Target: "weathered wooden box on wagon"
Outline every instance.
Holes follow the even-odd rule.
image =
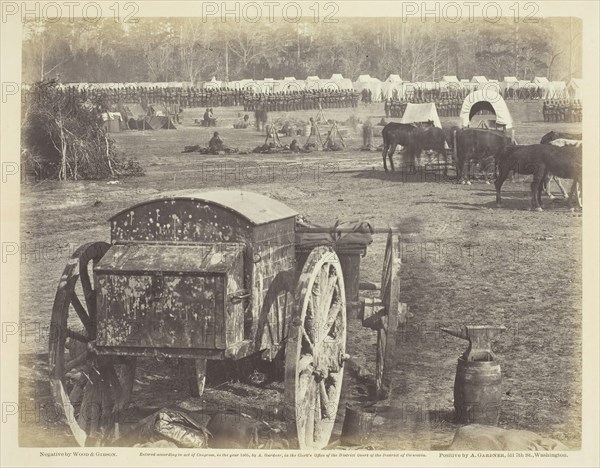
[[[100,352],[107,347],[112,354],[121,352],[130,355],[156,354],[214,359],[238,358],[271,345],[255,339],[265,297],[275,277],[280,273],[293,271],[295,258],[294,241],[295,212],[283,204],[255,193],[234,191],[219,191],[147,202],[128,208],[111,218],[111,247],[94,269],[98,283],[97,288],[98,333],[96,345]],[[284,323],[287,310],[273,324]]]

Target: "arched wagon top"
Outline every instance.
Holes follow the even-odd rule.
[[[460,113],[461,127],[469,127],[471,119],[479,112],[486,109],[496,115],[496,125],[504,126],[507,129],[511,129],[513,125],[512,117],[504,100],[495,86],[492,86],[477,90],[470,93],[465,99],[462,105]]]
[[[286,230],[292,229],[290,233],[293,239],[294,218],[298,212],[278,201],[257,193],[245,191],[222,190],[205,192],[184,192],[172,196],[144,202],[125,209],[110,218],[112,242],[125,241],[197,242],[241,242],[255,240],[255,231],[266,231],[258,227],[273,225],[272,229],[281,231],[283,224]]]

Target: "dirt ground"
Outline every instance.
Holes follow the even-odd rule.
[[[401,301],[410,304],[409,323],[399,331],[393,390],[389,400],[375,404],[371,398],[375,360],[376,333],[362,327],[358,319],[349,322],[348,351],[352,357],[346,369],[343,394],[333,439],[339,437],[346,403],[377,411],[370,445],[394,449],[442,449],[448,446],[458,425],[453,422],[453,385],[457,358],[468,343],[442,334],[438,328],[466,325],[504,325],[507,329],[493,344],[503,375],[501,427],[530,430],[558,439],[575,450],[581,443],[581,214],[570,211],[565,202],[545,199],[545,212],[529,212],[529,181],[521,176],[504,184],[504,206],[496,209],[494,187],[481,182],[461,186],[441,177],[384,173],[380,153],[359,151],[361,136],[351,130],[343,137],[348,148],[339,152],[316,152],[300,155],[278,154],[252,154],[220,156],[181,153],[185,145],[206,145],[214,130],[195,126],[194,118],[201,118],[203,109],[184,110],[184,122],[177,130],[133,131],[113,135],[121,151],[138,159],[147,172],[144,177],[123,179],[113,185],[103,181],[61,182],[24,180],[21,193],[21,317],[27,331],[20,348],[21,409],[20,442],[22,446],[75,446],[67,427],[53,412],[47,376],[47,333],[56,286],[70,253],[82,243],[110,239],[108,217],[131,205],[186,189],[233,188],[255,191],[284,202],[316,223],[331,224],[338,218],[369,220],[378,230],[393,226],[401,230]],[[199,400],[190,397],[176,361],[144,359],[138,369],[131,412],[132,421],[163,406],[178,407],[204,416],[216,408],[233,407],[253,415],[270,414],[272,425],[281,426],[282,382],[255,383],[218,364],[210,367],[207,391]],[[541,102],[509,103],[519,144],[536,143],[546,131],[581,131],[579,124],[546,124],[541,119]],[[219,131],[226,144],[248,150],[264,142],[264,135],[252,129],[232,129],[241,108],[217,108]],[[361,264],[361,280],[380,280],[386,236],[379,231]],[[382,103],[357,108],[355,115],[377,122],[384,116]],[[325,109],[325,117],[343,121],[353,113],[350,109]],[[289,115],[306,120],[317,112],[301,111]],[[458,118],[442,118],[443,126],[458,124]]]

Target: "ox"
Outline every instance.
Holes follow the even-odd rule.
[[[455,129],[446,135],[449,144],[454,150],[456,157],[455,161],[458,181],[468,182],[468,176],[471,171],[471,162],[476,161],[481,166],[491,166],[494,155],[503,148],[512,144],[511,137],[502,132],[493,130],[473,128]],[[454,131],[456,138],[456,148],[454,148]],[[465,164],[469,165],[465,176]],[[488,175],[486,170],[486,179]]]
[[[388,172],[386,158],[389,158],[391,170],[394,171],[393,155],[398,145],[402,146],[406,152],[409,164],[414,165],[415,158],[422,150],[432,150],[443,156],[446,154],[444,133],[442,129],[435,127],[431,127],[425,129],[408,124],[404,124],[392,122],[386,125],[382,130],[383,144],[383,150],[382,154],[384,169]]]
[[[582,134],[575,134],[551,131],[543,136],[540,142],[542,144],[551,144],[557,146],[581,146],[582,142]],[[544,193],[551,199],[555,198],[551,193],[549,189],[549,185],[552,180],[557,184],[566,200],[569,196],[561,183],[560,179],[550,173],[545,181],[544,179],[543,188]]]
[[[496,156],[496,163],[499,170],[499,175],[495,182],[496,192],[496,202],[500,207],[501,201],[501,188],[510,171],[521,174],[533,175],[533,180],[531,184],[531,206],[532,210],[542,211],[541,204],[541,197],[543,182],[549,172],[559,177],[572,179],[571,195],[581,183],[582,173],[582,148],[569,146],[561,147],[543,144],[536,145],[509,146],[499,150]],[[578,205],[581,208],[580,200],[576,196]]]

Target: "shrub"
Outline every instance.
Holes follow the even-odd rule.
[[[111,178],[130,175],[143,175],[143,170],[137,161],[125,158],[117,150],[114,141],[108,134],[101,120],[101,113],[108,109],[100,96],[87,96],[74,90],[60,88],[56,82],[39,82],[34,84],[27,94],[22,125],[22,164],[26,171],[35,173],[38,178],[57,178],[61,180],[96,179]]]

